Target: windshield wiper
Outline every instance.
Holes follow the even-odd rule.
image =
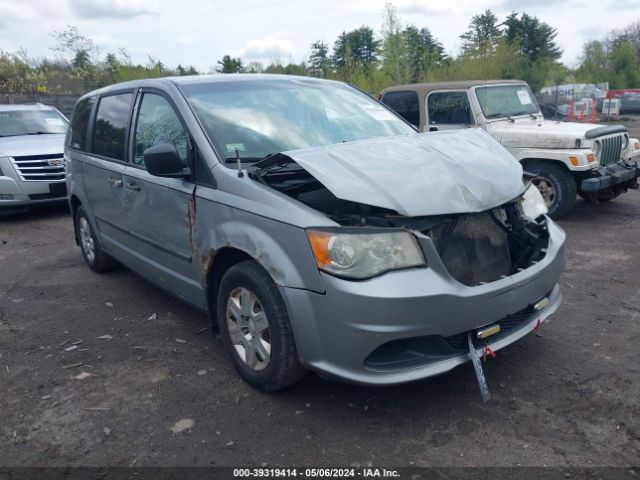
[[[277,154],[275,153],[271,153],[261,157],[241,157],[239,158],[241,162],[253,163],[268,159],[272,157]],[[234,157],[229,157],[225,158],[225,163],[236,163],[238,159],[235,155]]]
[[[523,112],[518,112],[511,115],[515,116],[524,115],[528,115],[532,117],[533,119],[537,119],[537,118],[534,114],[530,112],[522,111]]]

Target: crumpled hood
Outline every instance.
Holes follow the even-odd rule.
[[[585,140],[585,133],[589,130],[604,126],[602,125],[567,122],[559,122],[548,120],[526,118],[528,119],[519,119],[514,122],[505,121],[491,123],[487,130],[504,146],[514,148],[545,148],[556,149],[561,148],[574,149],[576,139]]]
[[[523,193],[522,166],[501,145],[480,129],[458,130],[389,137],[283,152],[310,173],[338,198],[393,210],[405,216],[422,216],[485,211],[508,202]]]
[[[64,150],[64,144],[65,134],[48,134],[44,135],[29,135],[6,137],[0,137],[0,157],[4,156],[8,156],[12,157],[17,156],[54,154],[62,154]]]

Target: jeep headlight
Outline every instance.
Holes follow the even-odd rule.
[[[334,275],[356,279],[366,279],[393,270],[425,266],[425,261],[416,239],[411,233],[403,230],[380,230],[364,233],[342,230],[313,230],[306,230],[318,268],[326,272]]]
[[[542,195],[534,184],[530,184],[521,198],[521,207],[524,215],[532,219],[536,219],[539,217],[548,213],[548,208]]]

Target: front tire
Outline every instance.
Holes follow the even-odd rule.
[[[556,219],[563,217],[572,210],[576,202],[577,188],[576,183],[573,177],[565,167],[551,163],[534,161],[526,163],[526,169],[536,175],[532,181],[540,191],[546,203],[549,210],[548,214],[551,218]]]
[[[114,265],[114,260],[104,252],[100,243],[92,227],[87,214],[81,205],[77,210],[75,215],[76,229],[81,250],[85,262],[90,269],[96,272],[100,273],[111,269]]]
[[[254,261],[250,260],[240,263],[230,268],[223,276],[219,286],[216,305],[218,323],[223,344],[235,368],[245,381],[258,390],[269,392],[280,390],[300,380],[306,373],[299,361],[291,327],[284,302],[276,285],[264,269]]]

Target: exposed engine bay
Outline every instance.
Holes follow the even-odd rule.
[[[470,286],[485,284],[516,273],[541,260],[545,256],[549,238],[545,216],[533,219],[524,215],[519,201],[515,200],[485,212],[415,217],[404,216],[394,211],[338,198],[312,175],[284,154],[277,154],[256,164],[249,174],[256,180],[324,214],[342,226],[358,227],[399,228],[420,232],[430,237],[449,274],[463,284]]]

